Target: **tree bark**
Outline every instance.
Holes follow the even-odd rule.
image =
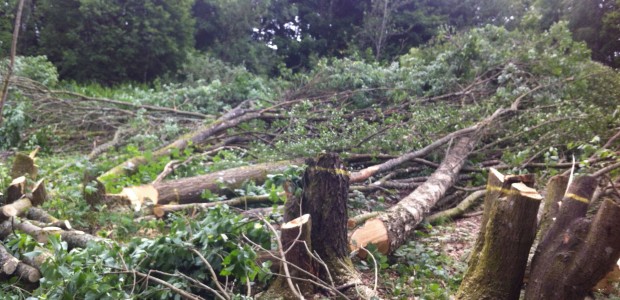
[[[312,231],[311,238],[313,245],[313,249],[319,257],[327,265],[328,269],[323,267],[319,268],[320,278],[327,280],[330,276],[326,273],[331,272],[331,277],[335,279],[337,285],[348,283],[351,278],[351,272],[353,265],[348,255],[347,221],[348,217],[347,210],[347,205],[349,182],[349,174],[336,154],[326,154],[315,160],[309,160],[305,163],[308,165],[302,180],[303,190],[301,202],[302,212],[310,215],[312,219]]]
[[[19,260],[13,256],[5,249],[3,245],[0,245],[0,269],[1,273],[3,273],[7,275],[10,275],[14,273],[18,265],[19,261]]]
[[[550,226],[559,213],[561,201],[566,191],[569,179],[568,176],[557,175],[550,178],[546,188],[546,193],[541,216],[539,222],[539,229],[538,236],[541,237],[545,236]]]
[[[422,149],[391,159],[381,164],[372,166],[352,173],[350,177],[350,182],[355,183],[363,181],[376,174],[392,170],[404,163],[412,160],[415,158],[423,157],[429,154],[436,149],[456,138],[473,132],[477,130],[479,126],[475,125],[451,133],[435,141]]]
[[[65,230],[71,230],[72,226],[68,220],[60,220],[52,216],[44,210],[40,208],[34,207],[30,207],[26,213],[26,218],[31,220],[38,221],[44,223],[48,226],[52,226],[61,228]]]
[[[284,171],[294,164],[302,162],[300,161],[279,161],[281,162],[266,163],[229,169],[199,176],[174,180],[163,181],[159,183],[126,188],[118,195],[108,195],[106,203],[112,206],[125,205],[129,205],[137,210],[147,201],[161,205],[175,202],[181,204],[206,202],[201,196],[204,190],[210,190],[215,194],[229,192],[240,187],[246,182],[251,181],[260,184],[266,180],[268,174],[280,173]],[[123,203],[115,203],[112,201],[119,201]]]
[[[456,299],[519,299],[520,290],[527,263],[529,251],[536,234],[537,213],[540,202],[543,198],[533,189],[529,187],[523,182],[513,182],[517,179],[525,179],[529,181],[529,176],[508,177],[494,170],[489,173],[485,206],[486,216],[483,216],[484,231],[480,233],[467,271],[456,295]]]
[[[311,233],[312,227],[310,216],[307,214],[283,224],[280,228],[282,245],[285,252],[285,260],[288,265],[288,271],[291,278],[290,279],[301,295],[310,295],[314,293],[315,287],[309,280],[315,280],[316,272],[316,262],[311,255],[312,251]],[[280,274],[265,293],[259,299],[296,299],[295,295],[291,290],[282,266],[281,264],[279,274]]]
[[[458,138],[437,170],[423,184],[378,218],[367,221],[365,225],[355,231],[351,237],[351,248],[355,250],[365,246],[370,243],[376,244],[385,253],[390,253],[408,240],[416,227],[435,204],[454,183],[467,157],[474,148],[477,141],[477,134]]]
[[[5,204],[9,204],[19,199],[25,194],[26,184],[26,177],[24,176],[19,176],[21,177],[14,178],[7,189],[7,194],[5,200]]]
[[[620,205],[610,199],[605,200],[592,221],[586,219],[586,210],[597,183],[594,177],[588,176],[576,178],[563,199],[558,217],[551,226],[536,250],[532,263],[532,270],[525,295],[526,299],[583,299],[600,279],[613,268],[620,257]]]

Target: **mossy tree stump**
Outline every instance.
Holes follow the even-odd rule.
[[[542,197],[533,189],[527,186],[533,184],[533,177],[528,175],[522,176],[505,176],[496,170],[490,169],[481,231],[476,243],[465,277],[456,295],[456,299],[518,299],[527,262],[529,251],[536,235],[536,220],[538,208]]]

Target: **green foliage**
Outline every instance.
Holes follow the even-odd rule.
[[[62,299],[69,298],[92,299],[137,299],[148,298],[169,299],[177,297],[174,292],[151,282],[147,285],[136,285],[131,271],[133,270],[164,279],[175,286],[203,296],[212,296],[205,290],[201,290],[190,281],[177,274],[181,273],[206,284],[212,284],[212,278],[207,266],[191,249],[198,250],[219,276],[228,277],[229,282],[237,281],[240,290],[247,280],[265,279],[263,267],[255,264],[256,253],[251,245],[247,244],[242,235],[260,245],[268,247],[270,243],[270,236],[260,223],[249,222],[234,214],[227,207],[216,207],[197,217],[196,221],[179,218],[172,221],[167,235],[152,239],[142,238],[134,238],[125,245],[98,243],[94,243],[84,249],[67,250],[67,245],[54,235],[50,236],[50,243],[45,246],[55,254],[52,259],[46,261],[41,271],[43,276],[40,286],[32,292],[32,296],[41,299]],[[39,245],[26,235],[19,234],[8,241],[9,249],[17,255],[36,255],[38,250],[33,248]],[[18,297],[19,290],[13,291],[3,285],[3,289]],[[171,274],[157,273],[149,273],[152,269]]]
[[[417,232],[419,241],[410,242],[396,250],[394,254],[396,260],[389,269],[399,276],[394,280],[390,280],[386,278],[385,283],[392,296],[397,297],[410,296],[414,295],[423,299],[450,299],[450,295],[454,294],[458,288],[464,271],[465,265],[454,261],[449,257],[442,253],[440,247],[432,242],[434,236],[440,235],[435,230],[431,229],[429,233]]]
[[[31,16],[38,25],[28,30],[37,31],[36,49],[31,52],[47,55],[56,65],[62,78],[69,78],[83,82],[94,81],[109,84],[128,80],[144,82],[149,81],[180,66],[192,45],[193,23],[190,12],[193,1],[188,0],[178,1],[146,1],[142,0],[130,1],[53,0],[37,2]]]

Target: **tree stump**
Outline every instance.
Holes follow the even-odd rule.
[[[456,299],[518,299],[527,262],[529,251],[536,234],[536,220],[538,208],[542,197],[533,189],[529,187],[524,183],[533,184],[532,176],[505,176],[496,170],[491,168],[488,181],[482,227],[464,279],[456,295]]]
[[[532,270],[524,299],[583,299],[595,285],[599,281],[612,269],[620,257],[620,206],[617,202],[610,199],[605,199],[593,220],[589,220],[586,216],[589,203],[597,183],[595,177],[583,176],[576,179],[569,188],[562,201],[559,214],[538,246],[532,262]]]
[[[336,154],[326,154],[315,160],[310,160],[306,162],[308,166],[302,178],[303,191],[301,202],[302,212],[310,214],[312,221],[312,231],[311,236],[313,249],[319,257],[326,265],[328,269],[324,267],[319,268],[319,277],[328,281],[331,276],[337,285],[348,283],[352,280],[357,280],[354,275],[352,262],[348,254],[347,219],[348,221],[347,205],[349,182],[349,175],[343,164]]]

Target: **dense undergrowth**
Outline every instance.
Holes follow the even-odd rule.
[[[69,249],[56,238],[44,246],[17,232],[6,244],[16,255],[27,255],[37,246],[46,247],[55,253],[43,272],[44,278],[39,287],[23,287],[13,281],[1,283],[3,298],[73,299],[172,298],[179,297],[168,289],[133,275],[133,271],[148,274],[151,269],[166,273],[152,273],[179,288],[210,297],[211,293],[195,281],[214,287],[212,277],[201,258],[192,249],[197,250],[206,259],[231,292],[245,296],[248,285],[256,291],[268,280],[267,266],[255,263],[256,249],[247,239],[270,249],[270,233],[261,221],[244,218],[225,206],[192,217],[178,216],[163,220],[135,222],[133,213],[110,213],[105,206],[90,208],[82,197],[82,177],[85,172],[98,174],[137,154],[148,156],[157,148],[249,99],[257,109],[289,104],[290,109],[279,111],[279,118],[252,120],[227,131],[227,136],[245,136],[251,139],[207,155],[199,155],[209,147],[197,146],[151,162],[134,175],[117,179],[108,191],[117,192],[124,186],[152,182],[171,159],[188,161],[167,178],[181,178],[257,162],[311,156],[331,150],[346,158],[358,154],[398,155],[421,147],[448,133],[474,124],[500,108],[508,106],[518,97],[523,97],[521,110],[489,130],[468,164],[475,167],[485,160],[498,159],[509,165],[512,173],[538,172],[540,182],[559,171],[553,168],[531,169],[526,163],[534,161],[550,165],[574,157],[582,162],[576,172],[588,172],[587,157],[598,157],[617,160],[618,153],[601,147],[620,124],[620,77],[617,72],[590,60],[586,46],[572,40],[565,24],[559,23],[543,34],[488,26],[434,40],[429,46],[414,49],[389,66],[352,59],[323,59],[309,73],[283,73],[280,78],[265,78],[209,58],[194,61],[179,72],[184,81],[143,86],[125,85],[112,88],[58,81],[55,69],[41,57],[19,58],[15,75],[33,80],[52,90],[66,90],[92,97],[114,99],[138,105],[154,105],[203,114],[204,118],[185,118],[174,115],[154,115],[145,109],[135,108],[130,118],[110,108],[108,115],[64,115],[43,104],[28,81],[17,81],[5,108],[0,147],[6,151],[25,151],[41,146],[40,174],[48,180],[51,200],[43,206],[56,216],[71,220],[76,227],[118,241],[118,245],[93,245],[86,249]],[[415,242],[402,247],[391,261],[382,257],[381,269],[400,278],[394,281],[385,280],[386,299],[414,295],[426,299],[445,299],[458,287],[460,268],[436,250]],[[227,196],[204,193],[205,200],[219,200],[225,197],[271,193],[276,196],[282,189],[283,178],[297,178],[303,170],[298,168],[277,176],[262,185],[251,183]],[[90,160],[86,155],[96,145],[110,140],[119,129],[123,140],[108,151]],[[9,184],[9,158],[0,162],[0,191]],[[352,204],[369,200],[384,206],[384,194],[368,194],[351,200]],[[475,186],[484,183],[485,174],[478,174],[462,185]],[[426,158],[440,162],[442,152]],[[360,262],[360,268],[374,268],[370,263]],[[285,201],[274,195],[273,206]],[[398,201],[398,195],[390,194],[387,201]]]

